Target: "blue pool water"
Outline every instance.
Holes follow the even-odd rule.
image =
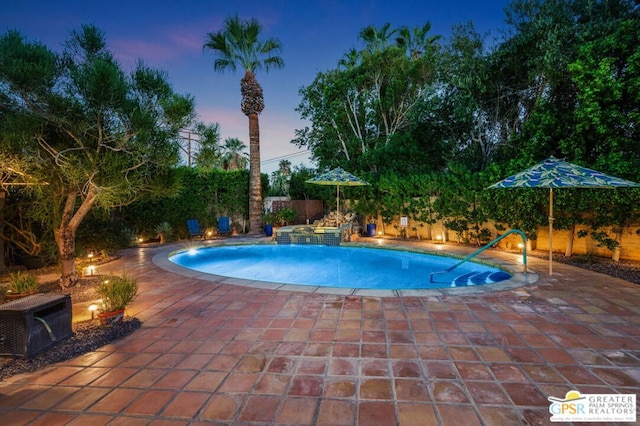
[[[405,251],[371,248],[304,245],[240,245],[203,248],[179,253],[170,257],[170,261],[186,268],[210,274],[252,280],[313,286],[370,289],[415,289],[460,287],[487,284],[509,279],[511,275],[497,268],[473,262],[466,262],[449,273],[435,275],[434,283],[430,283],[430,272],[443,271],[460,261],[456,258]]]

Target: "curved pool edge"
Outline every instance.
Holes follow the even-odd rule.
[[[214,247],[222,244],[205,244],[194,246],[170,247],[155,254],[152,259],[153,263],[160,268],[173,273],[187,277],[216,283],[262,289],[337,295],[345,295],[377,297],[413,297],[493,293],[528,286],[539,280],[539,275],[531,270],[524,274],[522,264],[516,261],[488,256],[479,256],[480,260],[503,269],[513,275],[510,279],[491,284],[468,287],[426,289],[392,290],[360,289],[336,287],[312,286],[280,283],[242,279],[210,274],[188,269],[171,262],[168,258],[173,254],[194,248]],[[382,248],[378,245],[357,243],[358,247]],[[403,249],[402,245],[385,248]],[[410,247],[406,247],[407,250],[420,251]],[[266,244],[254,242],[244,244]],[[237,241],[229,244],[237,245]],[[455,255],[458,253],[449,253]]]

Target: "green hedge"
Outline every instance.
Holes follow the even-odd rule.
[[[218,170],[202,172],[192,168],[182,167],[174,171],[174,175],[165,188],[127,206],[114,210],[107,215],[97,213],[81,227],[89,232],[84,233],[80,246],[90,246],[95,249],[112,249],[126,241],[131,242],[133,236],[151,240],[157,237],[156,227],[166,221],[173,230],[172,239],[188,238],[186,220],[192,218],[198,219],[202,228],[217,228],[217,219],[222,216],[230,216],[235,223],[239,223],[248,216],[249,170],[228,171]],[[105,240],[104,234],[113,235]],[[108,242],[109,247],[100,247]],[[94,233],[96,229],[101,229],[100,233]],[[91,234],[97,236],[101,238],[91,238]]]

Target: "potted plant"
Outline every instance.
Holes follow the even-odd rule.
[[[102,305],[98,316],[102,325],[110,325],[114,323],[121,322],[124,316],[125,309],[133,300],[137,294],[138,288],[137,279],[128,277],[125,273],[121,276],[112,275],[105,279],[97,289],[97,292],[102,299]]]
[[[266,236],[271,237],[273,234],[273,226],[275,222],[276,224],[276,215],[273,213],[268,213],[263,216],[263,220],[265,233]]]
[[[369,237],[376,237],[377,233],[376,231],[377,227],[376,223],[377,209],[377,203],[374,199],[364,198],[355,202],[354,210],[358,213],[359,217],[366,218],[366,235]]]
[[[10,279],[5,296],[6,300],[11,300],[21,298],[35,293],[39,285],[36,275],[19,271],[10,275]]]
[[[368,216],[367,222],[366,231],[368,237],[376,237],[377,233],[377,228],[376,221],[374,217],[375,216]]]

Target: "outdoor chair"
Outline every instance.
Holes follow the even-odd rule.
[[[200,227],[199,220],[197,219],[189,219],[186,221],[190,239],[194,237],[199,237],[203,239],[205,238],[205,233]]]
[[[230,218],[225,216],[226,217],[222,217],[218,218],[218,235],[231,234],[231,223]]]

